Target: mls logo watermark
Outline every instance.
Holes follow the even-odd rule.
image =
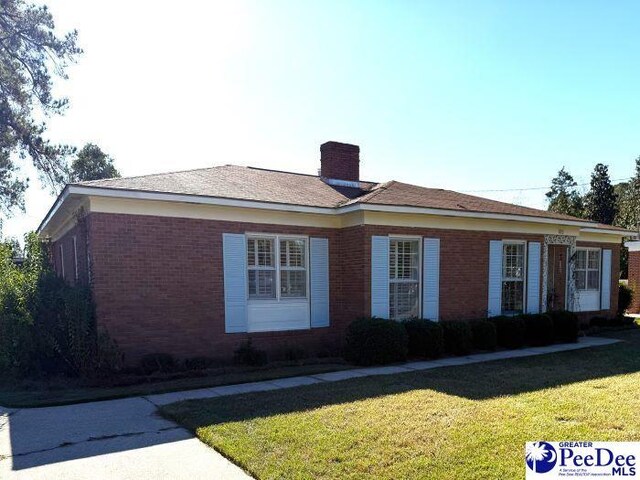
[[[640,454],[640,442],[527,442],[525,451],[526,479],[543,479],[550,480],[560,478],[614,478],[631,479],[640,478],[636,464]]]

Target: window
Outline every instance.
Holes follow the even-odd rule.
[[[60,269],[61,276],[64,280],[65,278],[65,274],[64,255],[63,244],[61,243],[59,247],[60,259],[61,271]]]
[[[305,238],[266,237],[250,236],[247,240],[247,245],[249,297],[251,300],[270,299],[307,299],[307,242]]]
[[[600,249],[577,248],[576,252],[574,268],[574,273],[575,285],[577,290],[599,290],[600,286]]]
[[[302,298],[306,297],[306,268],[305,241],[300,239],[289,239],[285,240],[280,240],[280,291],[281,297],[298,298]]]
[[[504,241],[503,246],[502,279],[502,314],[517,314],[524,312],[524,289],[525,267],[525,242],[514,242]]]
[[[78,266],[77,244],[77,239],[75,235],[73,238],[74,258],[74,266],[75,280],[77,281],[79,277]]]
[[[249,298],[254,299],[263,299],[276,298],[276,274],[274,244],[274,239],[270,238],[249,238],[247,242],[248,266]]]
[[[391,239],[389,251],[389,314],[391,319],[398,320],[419,317],[420,281],[420,241],[416,239]]]

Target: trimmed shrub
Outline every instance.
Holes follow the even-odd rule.
[[[510,349],[520,348],[525,345],[526,326],[525,321],[519,317],[497,316],[490,319],[496,325],[497,341],[499,346]]]
[[[470,325],[468,322],[458,321],[446,321],[442,323],[444,334],[445,351],[454,355],[464,355],[469,353],[472,348],[472,333]]]
[[[408,335],[408,351],[409,355],[431,358],[438,358],[444,353],[444,338],[443,329],[440,323],[428,320],[417,319],[414,319],[403,322]]]
[[[215,366],[219,363],[214,359],[210,357],[202,356],[197,356],[184,359],[184,366],[186,370],[194,371],[195,370],[204,370],[209,369]]]
[[[252,344],[252,340],[250,339],[241,345],[234,353],[234,360],[238,363],[250,366],[262,366],[268,363],[268,356],[265,351],[255,348]]]
[[[617,312],[618,316],[622,317],[630,306],[632,302],[633,298],[633,291],[628,287],[622,284],[619,285],[618,300],[618,308]]]
[[[372,317],[374,318],[361,318],[351,323],[347,329],[345,344],[345,360],[360,365],[368,365],[383,364],[406,361],[408,349],[408,333],[400,322]]]
[[[550,311],[546,313],[552,320],[555,340],[562,343],[568,343],[577,342],[579,331],[579,318],[575,313],[564,310],[560,310],[556,311]]]
[[[538,346],[544,346],[554,343],[554,331],[552,318],[545,314],[524,314],[519,316],[524,320],[526,328],[526,333],[525,337],[527,345]]]
[[[473,348],[480,350],[494,350],[497,345],[497,336],[496,327],[494,323],[488,320],[472,320],[470,324],[472,335]]]
[[[177,367],[176,361],[172,355],[167,353],[155,353],[151,354],[148,354],[142,357],[140,361],[140,369],[147,375],[158,372],[161,373],[170,373],[176,371]]]

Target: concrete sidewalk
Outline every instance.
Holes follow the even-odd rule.
[[[385,375],[566,351],[617,343],[615,339],[589,337],[580,339],[578,343],[481,354],[381,367],[362,368],[305,376],[133,398],[56,407],[29,409],[9,409],[0,407],[0,480],[26,479],[33,480],[62,478],[69,480],[92,478],[109,479],[249,479],[248,475],[217,452],[200,443],[190,432],[157,415],[157,407],[182,400],[206,398],[288,388],[319,383],[333,382],[366,376]]]

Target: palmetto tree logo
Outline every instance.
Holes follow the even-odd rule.
[[[533,471],[537,473],[545,473],[553,469],[557,460],[557,455],[553,446],[546,442],[531,442],[526,444],[526,462],[528,467]]]

